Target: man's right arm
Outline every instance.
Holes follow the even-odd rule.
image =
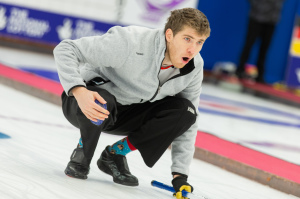
[[[54,52],[54,56],[60,81],[67,95],[74,95],[80,108],[87,118],[95,121],[98,119],[103,120],[110,113],[95,103],[96,98],[100,103],[105,104],[105,100],[96,92],[90,91],[85,88],[86,86],[84,81],[80,74],[80,70],[79,67],[81,63],[89,65],[97,69],[94,71],[99,71],[98,67],[121,67],[128,56],[128,44],[126,38],[126,31],[120,27],[113,27],[105,34],[101,36],[86,37],[76,40],[65,40],[55,47]],[[96,76],[99,74],[93,74],[90,76]]]
[[[92,68],[96,69],[90,71],[95,73],[90,75],[92,78],[98,75],[95,71],[99,71],[98,67],[99,68],[104,67],[113,67],[111,68],[121,67],[127,59],[129,53],[128,49],[130,48],[128,44],[127,37],[128,32],[125,28],[119,27],[113,27],[105,34],[101,36],[84,37],[76,40],[65,40],[56,46],[53,52],[55,60],[60,81],[67,95],[73,94],[69,92],[74,88],[80,86],[86,86],[80,74],[79,66],[83,64],[88,64]]]
[[[97,100],[102,104],[106,104],[106,102],[97,92],[91,91],[87,89],[84,81],[80,74],[79,64],[83,63],[87,63],[92,64],[99,66],[95,61],[93,57],[89,54],[92,49],[96,50],[93,41],[98,38],[93,37],[77,40],[65,40],[60,43],[54,50],[54,55],[60,80],[61,83],[67,95],[74,96],[77,102],[79,107],[85,116],[92,121],[103,120],[108,117],[109,112],[94,102]]]
[[[105,100],[97,93],[86,89],[86,86],[79,72],[79,63],[87,61],[83,54],[80,50],[81,47],[76,45],[76,41],[68,40],[63,40],[54,50],[54,55],[61,84],[68,96],[74,96],[81,110],[86,117],[92,121],[103,120],[108,117],[109,112],[96,104],[95,102],[96,98],[100,103],[105,104]]]
[[[61,83],[67,95],[72,95],[71,90],[76,87],[84,87],[86,86],[79,72],[79,66],[81,61],[82,63],[84,58],[83,56],[80,52],[78,48],[74,43],[74,41],[70,40],[65,40],[56,46],[53,52],[56,64],[59,77]]]

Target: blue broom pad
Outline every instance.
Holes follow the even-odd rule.
[[[103,108],[107,110],[107,105],[105,104],[101,104],[98,100],[94,100],[96,101],[94,102]],[[91,120],[92,123],[96,125],[101,125],[103,122],[103,120],[99,120],[98,118],[97,122]]]
[[[151,183],[152,186],[157,187],[161,189],[163,189],[169,191],[173,193],[176,193],[175,189],[171,186],[167,185],[157,181],[153,180]],[[189,198],[188,197],[189,195],[188,194],[190,193],[184,190],[182,192],[182,196]]]
[[[10,136],[0,132],[0,139],[5,139],[12,138]]]

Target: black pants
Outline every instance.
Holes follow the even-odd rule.
[[[110,113],[109,117],[99,126],[93,124],[81,111],[74,97],[68,97],[64,92],[62,95],[62,106],[63,112],[68,121],[80,130],[83,146],[85,156],[90,162],[94,154],[101,132],[117,135],[127,136],[132,145],[140,151],[146,165],[151,167],[155,164],[175,138],[179,136],[189,129],[190,126],[196,122],[196,115],[188,111],[188,107],[193,108],[196,114],[195,108],[189,100],[176,97],[167,97],[161,100],[153,102],[154,103],[147,102],[140,104],[122,105],[117,102],[114,96],[107,91],[94,86],[88,86],[87,89],[98,92],[106,101],[108,110]]]
[[[265,60],[269,46],[271,42],[272,36],[274,32],[275,26],[275,24],[266,23],[262,23],[250,18],[248,26],[248,30],[247,34],[246,39],[242,53],[240,57],[239,66],[238,64],[237,74],[241,74],[244,73],[244,66],[248,59],[251,49],[257,38],[261,37],[261,43],[258,57],[257,62],[258,75],[257,80],[263,82],[264,78],[264,68]]]

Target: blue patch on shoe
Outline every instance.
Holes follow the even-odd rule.
[[[107,110],[107,105],[106,104],[102,104],[97,100],[95,100],[95,104],[96,103],[102,107]],[[92,123],[96,125],[101,125],[103,122],[103,120],[99,120],[98,118],[97,122],[91,120]]]
[[[11,138],[11,137],[5,134],[0,132],[0,139],[7,139]]]

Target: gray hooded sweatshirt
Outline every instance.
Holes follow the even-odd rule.
[[[152,29],[134,26],[124,27],[115,26],[109,29],[107,33],[101,36],[86,37],[76,40],[63,40],[54,50],[54,55],[59,75],[60,81],[66,93],[70,95],[69,91],[76,86],[85,86],[86,82],[96,77],[100,77],[106,81],[98,87],[105,89],[115,96],[117,101],[123,105],[127,105],[135,103],[142,103],[148,101],[153,102],[164,98],[167,96],[175,96],[188,99],[193,103],[199,116],[198,108],[203,76],[203,60],[199,54],[180,70],[180,74],[176,75],[160,86],[158,76],[164,57],[166,49],[166,44],[164,31],[160,29]],[[189,175],[189,166],[193,157],[195,140],[197,133],[197,121],[184,134],[176,138],[172,144],[172,162],[171,171]]]

